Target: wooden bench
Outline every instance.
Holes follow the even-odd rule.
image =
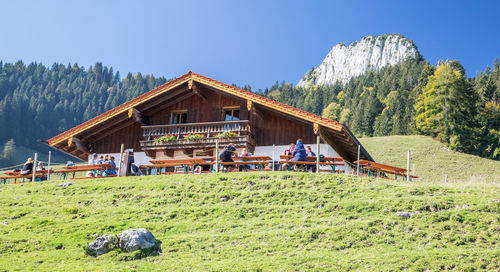
[[[407,169],[397,167],[383,164],[370,161],[366,160],[359,160],[360,175],[364,175],[365,173],[369,176],[378,176],[377,174],[378,172],[390,174],[393,174],[396,180],[397,180],[397,176],[402,176],[404,181],[407,177]],[[410,175],[410,180],[414,178],[418,178],[418,176],[412,175]],[[353,163],[358,164],[358,160]]]
[[[323,162],[343,162],[344,160],[340,157],[323,157]],[[295,156],[289,155],[280,155],[280,159],[285,160],[289,160],[293,158]],[[306,159],[308,161],[316,161],[317,157],[315,156],[307,156]]]
[[[15,171],[11,171],[9,172],[4,172],[4,174],[11,176],[16,176],[20,175],[20,171],[14,172]],[[36,170],[36,174],[47,174],[48,172],[48,170]],[[51,171],[52,173],[52,170]]]
[[[140,167],[146,169],[146,175],[149,175],[149,169],[159,169],[171,167],[182,167],[183,171],[182,173],[188,173],[190,167],[193,174],[196,170],[199,165],[204,165],[208,164],[205,159],[197,158],[193,158],[191,159],[177,159],[155,160],[151,160],[152,165],[141,165]],[[163,172],[166,173],[180,173],[178,172]]]
[[[255,171],[260,171],[265,169],[265,165],[269,162],[261,161],[235,161],[233,162],[219,162],[219,165],[228,166],[234,166],[237,168],[239,168],[239,166],[248,166],[252,165],[256,167]],[[211,164],[215,164],[215,162],[211,162]]]
[[[290,160],[294,157],[290,155],[280,155],[280,159],[283,159],[278,163],[283,164],[287,164],[288,171],[289,170],[291,170],[291,165],[298,165],[313,166],[317,165],[317,157],[315,156],[310,156],[306,157],[306,161],[292,161]],[[321,166],[329,166],[332,168],[331,171],[333,173],[337,173],[335,166],[344,166],[343,159],[339,157],[323,157],[323,160],[319,162],[320,167]]]
[[[272,160],[272,158],[268,156],[246,156],[242,157],[232,157],[233,161],[234,162],[223,162],[219,161],[218,164],[223,166],[226,165],[233,165],[238,167],[239,169],[239,166],[248,166],[252,165],[255,166],[255,171],[268,171],[272,170],[265,167],[265,165],[270,163],[268,162]],[[215,160],[207,163],[208,164],[214,165],[216,164]],[[248,169],[249,171],[254,169]]]
[[[14,183],[17,183],[17,179],[32,179],[33,175],[31,174],[27,175],[14,175],[0,176],[0,183],[6,184],[8,179],[10,185],[10,180],[14,179]],[[40,178],[45,177],[47,176],[43,173],[37,173],[36,175],[35,173],[35,178]]]
[[[149,175],[149,169],[159,169],[173,167],[182,167],[184,172],[163,172],[160,174],[171,174],[188,173],[190,170],[192,173],[209,172],[211,171],[199,171],[198,167],[204,165],[216,165],[215,157],[208,157],[210,158],[175,159],[153,160],[149,161],[153,164],[147,165],[141,165],[140,168],[146,169],[146,174]],[[248,165],[254,165],[257,170],[264,170],[266,165],[271,158],[268,156],[250,156],[246,157],[233,157],[234,162],[219,162],[219,165],[233,165],[237,166]]]

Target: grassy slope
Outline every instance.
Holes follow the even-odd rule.
[[[75,185],[65,188],[55,187],[60,181],[0,186],[0,270],[75,271],[128,271],[132,268],[142,271],[194,270],[198,271],[321,270],[347,269],[370,270],[401,270],[480,269],[496,271],[500,269],[500,201],[500,187],[498,183],[449,184],[409,183],[381,180],[357,179],[347,175],[292,173],[235,173],[229,174],[118,178],[95,181],[76,181]],[[86,256],[82,248],[98,235],[121,232],[125,229],[147,227],[162,243],[163,252],[159,255],[134,260],[134,254],[113,252],[97,257]],[[422,212],[410,218],[395,216],[395,211],[418,211]]]
[[[46,164],[48,160],[48,152],[40,152],[28,147],[20,146],[16,146],[16,151],[14,161],[15,161],[14,165],[11,164],[7,165],[0,165],[0,168],[8,168],[8,170],[12,170],[14,168],[21,168],[23,163],[25,162],[28,157],[34,158],[35,152],[38,152],[38,159],[42,161]],[[61,163],[66,164],[67,160],[71,160],[76,163],[81,162],[75,158],[70,158],[72,157],[67,156],[62,153],[52,149],[51,162],[52,164],[57,163]],[[16,167],[12,167],[12,166],[16,165]]]
[[[430,137],[422,136],[387,136],[385,137],[359,138],[362,144],[377,162],[383,163],[406,168],[407,160],[407,149],[411,151],[412,164],[415,164],[416,173],[420,178],[421,181],[444,181],[444,175],[448,174],[448,180],[451,182],[500,182],[500,161],[491,160],[472,155],[451,151],[446,148],[442,143],[434,140]]]

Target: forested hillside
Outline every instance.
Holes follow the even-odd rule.
[[[70,65],[54,64],[50,68],[38,63],[24,64],[21,60],[14,64],[0,62],[0,146],[13,138],[15,145],[34,148],[39,150],[44,148],[37,140],[49,138],[118,105],[167,81],[164,77],[144,76],[139,73],[134,75],[130,73],[122,79],[119,73],[101,63],[97,63],[87,69],[76,64]],[[5,146],[4,151],[0,155],[0,164],[9,165],[12,151],[12,141]]]
[[[466,79],[464,69],[457,61],[441,62],[435,68],[421,58],[417,59],[408,59],[396,65],[383,68],[377,71],[370,71],[358,77],[352,78],[345,86],[340,83],[332,85],[320,85],[305,87],[298,87],[288,83],[277,83],[270,88],[260,92],[263,95],[284,103],[339,121],[348,126],[353,133],[360,136],[406,135],[414,134],[429,135],[445,143],[454,150],[500,160],[500,64],[497,60],[492,69],[488,68],[474,78]]]
[[[290,84],[284,83],[280,85],[276,84],[268,91],[264,91],[264,95],[279,101],[338,121],[348,126],[352,132],[358,135],[370,135],[413,134],[413,127],[408,124],[411,119],[415,97],[412,91],[418,84],[421,72],[427,64],[421,59],[415,60],[409,59],[395,66],[383,68],[379,72],[372,71],[351,80],[344,86],[340,83],[333,85],[321,85],[308,88],[294,87]]]

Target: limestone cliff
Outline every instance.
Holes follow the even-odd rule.
[[[323,85],[334,84],[338,81],[345,85],[353,77],[360,75],[371,69],[376,70],[388,65],[394,65],[409,57],[416,58],[420,55],[412,41],[398,34],[390,34],[392,35],[370,36],[364,37],[358,42],[354,42],[347,47],[341,43],[334,46],[320,65],[316,69],[312,69],[301,79],[297,85],[304,87],[310,85]]]

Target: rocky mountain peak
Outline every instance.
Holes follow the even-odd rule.
[[[359,42],[355,41],[346,47],[344,44],[340,43],[334,46],[320,65],[316,69],[312,69],[301,79],[297,85],[303,87],[314,85],[325,85],[334,84],[338,81],[344,84],[348,83],[351,78],[362,74],[369,70],[377,70],[389,65],[394,65],[408,58],[417,58],[420,54],[412,41],[398,34],[386,34],[378,36],[367,36],[363,38]]]

